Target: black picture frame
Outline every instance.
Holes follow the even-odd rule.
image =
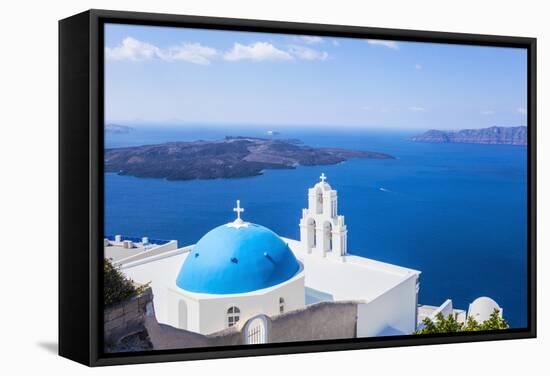
[[[536,338],[536,62],[536,39],[532,38],[332,25],[208,17],[99,10],[90,10],[59,21],[59,355],[90,366],[265,355],[423,345],[529,338]],[[103,353],[103,306],[102,302],[103,214],[103,27],[104,23],[116,23],[262,32],[392,40],[526,48],[528,57],[528,250],[528,326],[524,329],[511,329],[494,332],[476,332],[435,335],[359,338],[339,340],[285,343],[110,354]]]

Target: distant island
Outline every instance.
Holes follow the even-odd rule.
[[[297,140],[270,139],[247,137],[227,137],[222,140],[212,141],[172,142],[154,145],[108,149],[104,152],[105,171],[138,177],[163,178],[170,180],[182,180],[228,178],[246,177],[260,175],[264,169],[292,169],[298,166],[330,165],[339,163],[351,158],[395,159],[390,155],[377,152],[340,149],[341,148],[316,148],[303,145]]]
[[[478,129],[466,129],[454,131],[430,130],[422,134],[410,138],[410,140],[417,142],[446,143],[466,143],[489,144],[527,145],[527,126],[505,127],[501,127],[495,126],[493,127]]]
[[[110,124],[105,124],[105,131],[109,133],[120,134],[125,134],[129,133],[134,130],[133,129],[133,128],[128,126],[108,123]]]

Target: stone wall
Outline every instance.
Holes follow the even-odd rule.
[[[243,337],[240,331],[237,327],[232,327],[208,336],[182,329],[177,328],[164,324],[159,324],[156,319],[152,302],[146,305],[146,313],[144,322],[144,326],[146,330],[153,349],[157,350],[176,349],[233,345],[238,345],[243,344]]]
[[[338,302],[322,302],[315,304],[271,318],[271,323],[268,338],[268,342],[284,342],[317,340],[340,339],[356,338],[357,314],[357,303],[352,301],[340,301]]]
[[[144,340],[150,345],[151,349],[157,350],[236,345],[246,344],[246,324],[255,318],[248,320],[238,325],[210,335],[204,335],[158,323],[155,316],[152,291],[149,287],[144,293],[117,305],[106,309],[104,313],[104,343],[107,352],[132,351],[132,347],[142,349]],[[266,321],[267,339],[268,343],[352,338],[356,338],[358,302],[348,301],[340,302],[321,302],[293,311],[272,317],[265,317]],[[127,346],[123,345],[129,338],[140,343]]]
[[[104,310],[104,343],[105,347],[111,347],[116,345],[124,338],[137,333],[145,331],[144,322],[147,304],[152,304],[153,296],[151,288],[147,288],[142,294],[138,295],[116,305],[109,307]]]
[[[356,338],[357,312],[357,302],[344,302],[323,302],[311,305],[305,308],[272,317],[265,317],[267,329],[267,339],[269,343],[350,338]],[[248,320],[241,324],[210,335],[204,335],[158,323],[155,318],[153,304],[149,303],[147,307],[147,312],[144,325],[154,349],[158,350],[235,345],[241,345],[246,343],[246,324],[255,318]]]

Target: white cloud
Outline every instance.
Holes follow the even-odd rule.
[[[371,111],[372,109],[372,107],[370,106],[364,106],[360,108],[366,111]]]
[[[210,59],[216,56],[218,53],[215,49],[201,45],[200,43],[182,43],[181,45],[170,47],[166,49],[162,49],[150,43],[140,41],[130,37],[126,37],[119,46],[110,48],[108,47],[105,48],[105,57],[110,60],[120,60],[141,61],[145,60],[158,59],[169,62],[178,61],[186,61],[191,63],[205,65],[210,64]]]
[[[337,40],[333,39],[332,41],[332,45],[337,47],[340,46],[340,42]]]
[[[519,113],[524,115],[528,113],[527,112],[526,108],[521,107],[516,110],[519,112]]]
[[[288,52],[298,59],[307,60],[326,60],[328,57],[328,53],[324,51],[320,51],[313,49],[301,46],[296,46],[294,45],[289,47]]]
[[[249,45],[243,45],[239,43],[235,43],[232,49],[224,54],[224,59],[230,61],[237,61],[246,59],[256,61],[276,61],[293,60],[293,56],[287,52],[279,49],[267,42],[256,42]]]
[[[367,43],[371,45],[376,45],[381,46],[392,49],[397,50],[399,49],[397,42],[388,40],[381,40],[371,39],[367,39]]]
[[[422,70],[423,66],[420,64],[415,64],[415,69],[418,70]]]
[[[299,45],[291,45],[281,49],[268,42],[257,42],[246,45],[235,43],[231,49],[225,52],[220,51],[214,48],[197,43],[191,43],[185,42],[178,45],[162,48],[146,42],[140,41],[131,37],[126,37],[118,46],[105,48],[105,57],[109,60],[124,60],[133,61],[158,60],[169,62],[183,61],[201,65],[208,65],[215,59],[223,59],[229,61],[249,60],[256,61],[291,61],[296,59],[301,60],[325,60],[329,57],[327,52]]]
[[[205,65],[210,64],[212,58],[214,58],[218,55],[218,51],[213,48],[201,45],[200,43],[183,43],[183,44],[169,48],[166,52],[163,53],[163,59],[167,61],[185,61],[196,64]]]
[[[483,115],[493,115],[495,112],[492,110],[482,110],[481,113]]]
[[[299,36],[300,40],[307,44],[319,44],[324,42],[323,38],[318,36]]]
[[[105,50],[105,57],[110,60],[130,60],[134,61],[149,60],[160,56],[160,52],[159,48],[151,44],[137,40],[127,36],[120,45],[112,48],[106,47]]]
[[[413,106],[409,107],[409,110],[415,112],[425,112],[426,110],[426,108],[418,106]]]

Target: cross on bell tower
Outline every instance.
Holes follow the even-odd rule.
[[[324,171],[320,176],[320,180],[324,183],[327,178],[325,174],[324,175]]]

